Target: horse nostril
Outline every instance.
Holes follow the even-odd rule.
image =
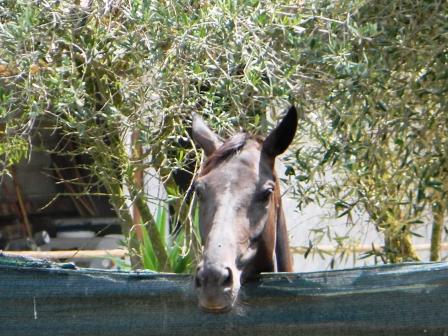
[[[233,284],[233,275],[232,271],[230,267],[222,267],[218,265],[210,265],[205,267],[198,267],[194,279],[194,284],[196,289],[203,288],[219,288],[224,289],[231,288]]]
[[[232,271],[229,267],[225,267],[225,273],[224,271],[221,283],[222,286],[228,288],[226,287],[231,287],[233,283]]]
[[[196,288],[200,288],[202,286],[203,280],[203,269],[198,267],[195,278],[195,284]]]
[[[195,284],[196,288],[200,288],[202,285],[201,281],[197,275],[195,278]]]

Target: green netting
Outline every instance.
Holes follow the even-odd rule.
[[[160,335],[381,335],[398,335],[443,334],[448,332],[448,320],[445,315],[448,310],[448,263],[424,264],[409,264],[312,273],[268,274],[262,275],[260,280],[244,286],[240,301],[231,313],[215,315],[203,313],[197,308],[190,275],[161,274],[144,272],[128,272],[65,268],[57,264],[21,258],[13,258],[0,255],[0,335]]]

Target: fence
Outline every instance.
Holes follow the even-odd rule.
[[[191,276],[185,275],[76,269],[70,264],[62,265],[20,257],[9,257],[0,254],[0,335],[96,335],[258,335],[413,335],[448,334],[448,263],[414,264],[393,265],[311,273],[263,274],[259,280],[244,286],[240,301],[231,313],[214,315],[201,312],[196,305]]]

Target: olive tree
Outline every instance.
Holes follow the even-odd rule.
[[[300,134],[287,161],[287,174],[299,207],[311,202],[325,202],[334,206],[336,216],[351,216],[354,209],[365,212],[385,238],[385,250],[371,252],[392,263],[417,258],[411,239],[416,226],[426,221],[429,212],[433,219],[432,259],[437,260],[447,206],[447,110],[446,106],[447,70],[447,5],[442,1],[280,1],[108,1],[7,1],[0,2],[0,138],[1,174],[7,174],[11,166],[27,156],[30,136],[43,125],[60,133],[63,139],[73,144],[67,155],[86,155],[92,158],[88,168],[98,185],[84,184],[83,194],[105,192],[123,223],[123,232],[130,232],[129,250],[138,254],[143,237],[128,204],[134,205],[148,234],[147,240],[158,262],[158,270],[170,270],[176,264],[148,206],[149,199],[142,188],[141,175],[148,166],[155,169],[167,191],[183,256],[195,251],[198,245],[194,230],[194,198],[189,198],[189,183],[180,186],[176,176],[180,171],[194,177],[201,155],[189,138],[190,114],[199,112],[222,136],[239,129],[264,134],[274,125],[282,106],[294,102],[301,111]],[[127,141],[131,138],[132,150],[129,154]]]

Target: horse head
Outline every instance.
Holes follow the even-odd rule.
[[[262,272],[282,271],[287,272],[293,271],[285,222],[281,204],[281,197],[278,178],[274,168],[275,158],[286,150],[292,141],[297,127],[297,111],[292,105],[277,127],[264,139],[244,133],[237,134],[223,142],[198,116],[193,117],[192,138],[204,151],[207,159],[194,183],[195,192],[199,201],[199,225],[203,248],[203,256],[196,269],[195,282],[200,307],[207,312],[221,312],[230,310],[237,299],[241,284]]]

